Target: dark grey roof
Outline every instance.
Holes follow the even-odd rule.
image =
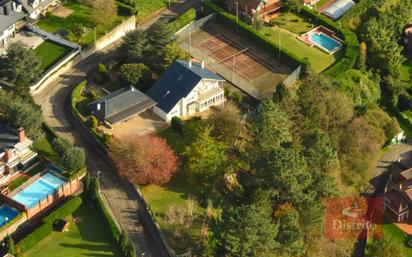
[[[25,13],[23,11],[19,12],[13,11],[12,6],[13,1],[7,0],[0,1],[0,32],[2,32],[17,22],[25,17]],[[4,7],[8,8],[8,14],[5,13],[5,11]]]
[[[35,8],[33,8],[31,4],[32,4],[33,0],[16,0],[18,1],[22,4],[25,10],[30,14],[31,14],[36,10],[40,8],[44,8],[51,4],[54,0],[42,0],[44,1],[39,0],[39,3],[37,7]]]
[[[18,143],[18,139],[17,132],[9,128],[3,124],[0,124],[0,149],[1,151],[8,147]]]
[[[130,87],[125,87],[89,104],[88,106],[96,116],[103,120],[105,120],[112,124],[118,123],[138,114],[156,105],[156,102],[146,95],[132,86],[128,86]],[[100,103],[100,110],[98,110],[98,106]]]
[[[206,68],[202,68],[201,64],[193,61],[191,67],[189,67],[189,62],[178,60],[173,62],[171,66],[166,70],[146,94],[158,103],[158,107],[168,114],[172,108],[179,102],[181,98],[186,97],[202,79],[207,79],[224,81],[224,79],[212,71]]]

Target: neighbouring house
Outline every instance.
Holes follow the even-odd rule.
[[[13,37],[15,35],[18,22],[25,18],[25,14],[22,9],[22,5],[21,5],[14,1],[8,0],[0,0],[0,47],[5,46],[7,42],[8,38]]]
[[[105,96],[104,97],[93,102],[88,105],[90,109],[92,114],[96,116],[99,120],[105,123],[110,126],[132,118],[149,109],[156,105],[156,102],[133,86],[128,86],[114,92]]]
[[[411,58],[412,54],[412,23],[406,26],[404,30],[404,42],[406,51],[409,57],[410,56]]]
[[[50,6],[56,6],[61,1],[57,0],[15,0],[22,5],[25,11],[30,19],[36,20],[43,14],[47,11]]]
[[[24,170],[36,161],[37,153],[31,150],[30,147],[32,147],[33,143],[30,139],[26,137],[25,132],[23,128],[19,129],[16,133],[12,130],[4,126],[0,126],[0,185],[4,185],[11,179],[20,172]]]
[[[153,112],[164,120],[169,121],[175,116],[181,117],[195,114],[206,110],[210,107],[224,103],[225,99],[223,87],[224,79],[212,71],[205,67],[204,62],[197,62],[177,60],[173,62],[171,66],[167,69],[149,90],[146,94],[158,103],[153,108]]]
[[[235,14],[238,14],[241,19],[248,21],[252,21],[256,14],[260,19],[261,19],[267,22],[271,20],[273,16],[282,6],[282,0],[226,0],[226,5],[229,11]]]
[[[412,168],[406,170],[401,172],[398,176],[392,176],[390,177],[385,189],[385,194],[383,202],[384,210],[384,214],[394,222],[412,223],[412,216],[410,213],[412,206]]]

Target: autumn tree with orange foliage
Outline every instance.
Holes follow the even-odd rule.
[[[142,136],[136,135],[119,138],[113,138],[109,148],[110,152],[110,156],[122,177],[128,180],[129,182],[141,185],[152,184],[160,185],[168,182],[179,165],[179,160],[165,140],[155,135],[146,135]]]

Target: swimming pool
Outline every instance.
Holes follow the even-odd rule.
[[[309,40],[313,42],[316,45],[323,50],[329,52],[327,53],[332,53],[338,50],[342,47],[342,43],[325,34],[321,32],[314,32],[309,34]]]
[[[30,185],[12,197],[14,200],[20,203],[29,208],[31,208],[37,204],[40,201],[44,199],[49,195],[53,194],[58,188],[62,186],[66,182],[55,176],[50,173],[46,173]]]
[[[0,227],[4,226],[6,224],[12,220],[17,216],[18,216],[19,212],[7,204],[4,204],[0,206]]]

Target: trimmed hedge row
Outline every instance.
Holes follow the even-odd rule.
[[[83,202],[81,196],[76,196],[68,201],[62,206],[47,216],[43,220],[43,224],[26,237],[16,244],[16,248],[19,253],[24,253],[30,249],[40,241],[52,233],[53,230],[52,225],[53,221],[59,218],[67,216],[71,214],[81,206]]]
[[[100,196],[98,196],[96,202],[99,210],[102,216],[105,221],[106,225],[111,233],[112,238],[114,242],[118,243],[118,239],[120,235],[120,232],[114,221],[109,213],[102,200]]]
[[[233,14],[226,11],[217,5],[213,3],[209,0],[204,1],[205,6],[209,11],[217,13],[219,19],[223,22],[228,26],[234,28],[239,28],[239,32],[244,36],[249,38],[254,41],[267,50],[276,52],[280,50],[281,54],[281,59],[291,66],[296,67],[302,64],[305,68],[309,64],[307,60],[297,55],[290,50],[280,47],[277,42],[273,42],[265,37],[263,34],[257,31],[248,25],[244,22],[240,20],[237,23],[236,18]]]
[[[184,27],[185,26],[196,19],[196,12],[194,8],[191,8],[174,21],[170,23],[169,22],[169,27],[172,33],[174,34]]]
[[[97,132],[95,128],[90,128],[90,126],[88,126],[88,119],[82,115],[82,114],[78,109],[76,105],[81,95],[85,88],[87,83],[86,81],[83,81],[77,85],[73,90],[71,93],[71,100],[70,98],[71,104],[71,108],[76,117],[78,117],[89,129],[92,133],[99,141],[101,143],[107,146],[108,143],[110,139],[110,136],[106,134],[103,135]]]
[[[356,63],[359,51],[359,43],[356,34],[349,30],[348,28],[340,26],[335,22],[324,16],[317,13],[313,10],[306,7],[302,7],[301,14],[305,16],[314,20],[320,24],[336,32],[338,36],[342,37],[345,43],[345,52],[343,57],[325,71],[324,74],[332,76],[336,76],[341,74],[345,71],[349,69],[353,68]]]

